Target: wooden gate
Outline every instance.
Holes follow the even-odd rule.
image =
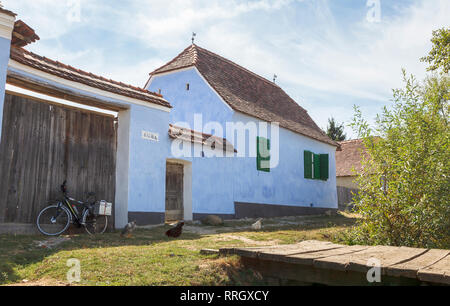
[[[180,164],[171,163],[167,163],[166,168],[166,210],[165,217],[166,221],[175,221],[184,219],[183,194],[183,186],[184,166]]]
[[[47,103],[41,100],[8,93],[5,98],[2,133],[2,142],[0,146],[0,223],[34,223],[38,213],[48,202],[61,197],[60,186],[67,179],[68,192],[70,196],[85,201],[88,192],[96,192],[97,198],[113,202],[115,195],[116,128],[113,117],[83,110]]]

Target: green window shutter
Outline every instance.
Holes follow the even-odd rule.
[[[270,140],[262,137],[257,137],[257,170],[261,171],[270,172],[270,166],[267,164],[270,163]]]
[[[329,155],[327,154],[321,154],[320,157],[320,178],[325,181],[327,181],[329,178]]]
[[[313,153],[308,151],[304,151],[304,177],[307,179],[311,179],[313,178],[312,173],[313,175],[312,171]]]
[[[320,154],[314,154],[314,161],[313,159],[314,167],[314,179],[320,179],[321,175],[320,166]]]

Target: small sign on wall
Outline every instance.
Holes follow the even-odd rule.
[[[143,139],[152,141],[159,142],[159,135],[160,134],[147,131],[142,130],[142,132],[141,134]]]

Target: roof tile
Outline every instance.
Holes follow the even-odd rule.
[[[11,59],[30,67],[65,79],[93,87],[120,95],[136,99],[166,107],[171,108],[171,105],[160,94],[151,92],[147,90],[112,80],[107,80],[104,78],[75,68],[38,55],[21,48],[11,47]]]

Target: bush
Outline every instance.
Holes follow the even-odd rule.
[[[358,174],[357,182],[361,189],[354,199],[356,212],[362,217],[357,226],[351,233],[351,242],[361,244],[384,244],[388,245],[435,248],[450,248],[450,174],[449,163],[450,155],[449,140],[450,132],[448,123],[450,81],[448,75],[431,76],[420,85],[413,76],[407,77],[404,71],[405,88],[392,91],[394,106],[390,109],[385,107],[382,113],[376,117],[375,126],[372,130],[363,118],[359,109],[355,106],[355,116],[351,125],[364,141],[368,155],[362,160],[363,170]]]

